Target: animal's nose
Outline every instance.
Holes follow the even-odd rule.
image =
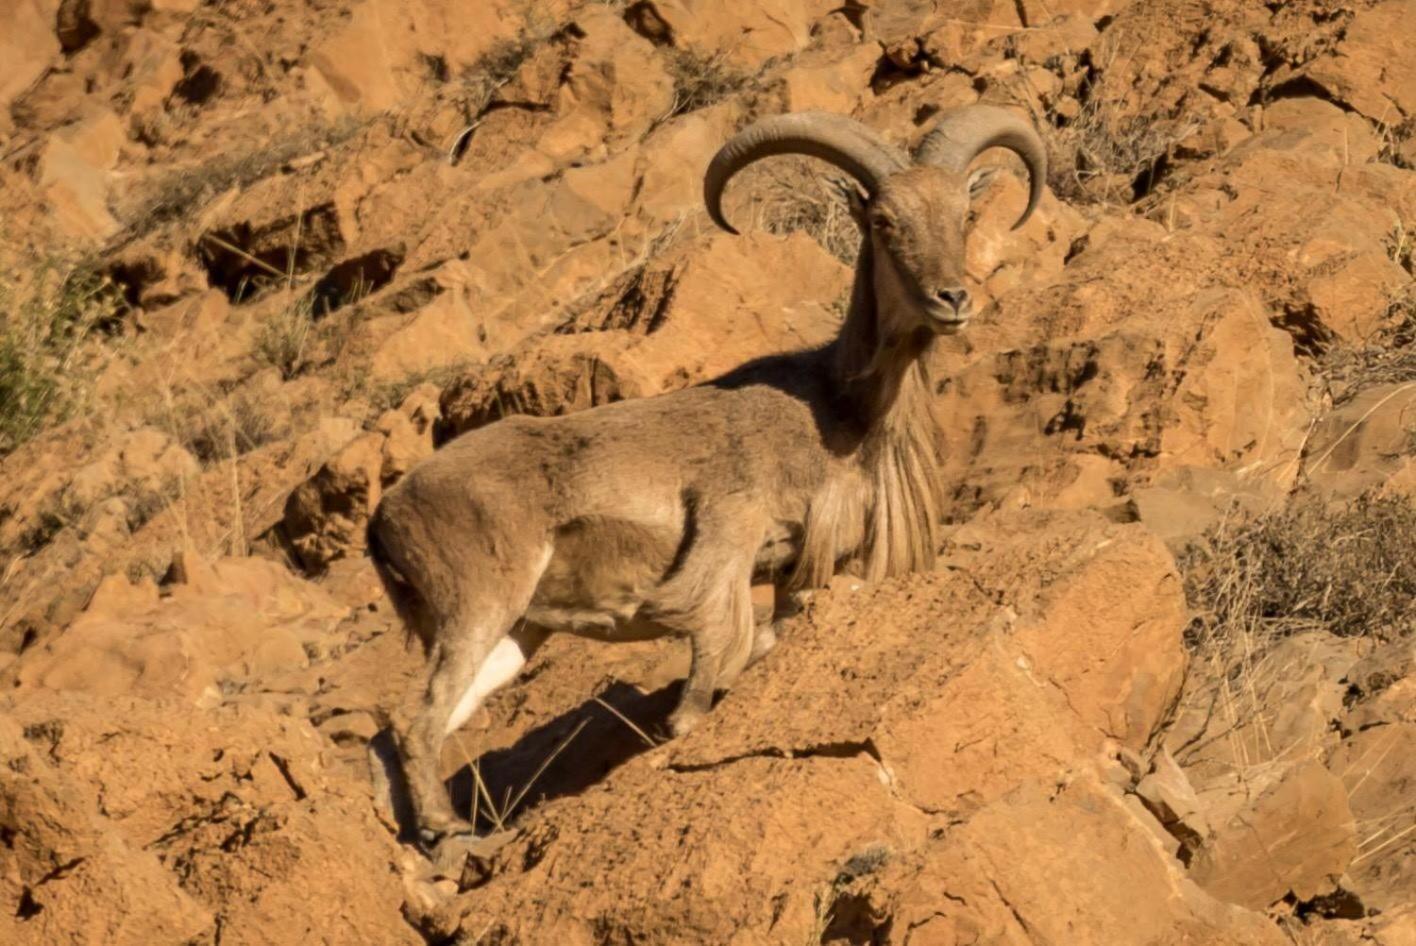
[[[954,308],[956,312],[962,312],[967,306],[969,302],[969,295],[966,289],[960,288],[937,289],[936,294],[938,299]]]

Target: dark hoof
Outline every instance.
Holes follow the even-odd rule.
[[[425,828],[420,828],[417,833],[418,845],[425,853],[432,852],[444,838],[450,836],[450,832]]]
[[[446,819],[436,819],[433,825],[424,824],[418,827],[416,837],[419,847],[426,853],[431,852],[446,839],[461,836],[475,836],[474,826],[469,823],[454,817]]]
[[[485,836],[477,836],[471,829],[446,834],[438,840],[428,853],[429,858],[438,874],[458,880],[460,891],[475,888],[491,878],[491,858],[514,837],[514,832],[505,831]]]

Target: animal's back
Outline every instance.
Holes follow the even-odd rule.
[[[718,493],[776,493],[784,478],[804,485],[819,476],[827,459],[821,426],[833,422],[814,413],[805,394],[774,378],[793,373],[795,384],[810,385],[816,362],[799,356],[785,356],[747,367],[715,381],[650,398],[618,402],[559,417],[513,416],[459,436],[417,467],[391,490],[421,493],[436,506],[454,495],[479,496],[503,509],[546,510],[553,528],[577,518],[613,510],[621,515],[639,505],[657,507],[689,491],[706,498]]]

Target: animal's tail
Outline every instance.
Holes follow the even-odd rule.
[[[388,527],[380,506],[370,518],[366,534],[367,550],[379,577],[408,637],[417,636],[426,651],[431,647],[432,634],[428,623],[430,617],[425,599],[399,568],[399,564],[390,554],[389,547],[383,536]]]

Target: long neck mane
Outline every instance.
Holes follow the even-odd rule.
[[[862,433],[854,452],[861,478],[831,479],[808,511],[794,582],[802,587],[826,584],[843,554],[859,561],[865,578],[872,581],[930,567],[936,555],[942,476],[937,446],[937,427],[926,364],[933,337],[922,331],[899,336],[885,335],[877,311],[871,245],[864,239],[857,265],[851,302],[837,339],[826,353],[833,384],[854,413]]]

